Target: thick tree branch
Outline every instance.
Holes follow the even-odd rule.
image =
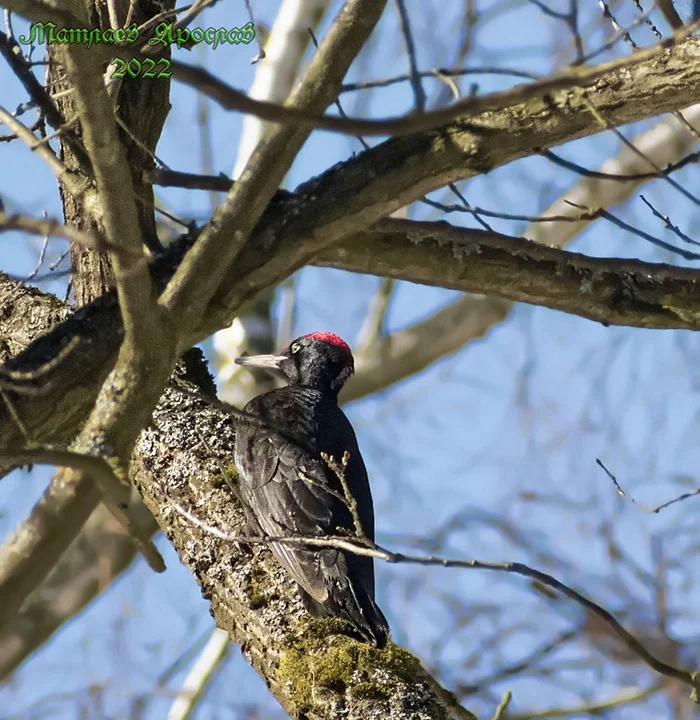
[[[355,236],[352,241],[330,250],[318,257],[314,264],[484,294],[561,310],[609,325],[623,325],[662,329],[700,329],[700,272],[674,266],[611,258],[596,258],[539,245],[529,241],[482,230],[457,228],[443,222],[430,223],[390,219],[379,223],[380,231]]]
[[[130,171],[117,132],[113,104],[106,91],[102,75],[89,58],[87,48],[76,45],[63,51],[66,72],[74,90],[74,99],[81,122],[83,139],[92,163],[97,194],[92,203],[99,209],[98,224],[103,226],[110,250],[110,263],[114,273],[124,333],[117,364],[103,385],[87,423],[72,446],[79,453],[106,458],[102,462],[118,463],[128,459],[132,445],[151,408],[145,408],[149,398],[155,403],[159,395],[158,374],[166,380],[171,368],[168,351],[173,345],[166,341],[166,327],[153,295],[147,259],[144,252]],[[112,473],[104,473],[104,481],[100,484],[104,500],[113,512],[143,542],[144,535],[129,518],[130,487],[116,476],[117,467]],[[77,487],[88,479],[84,469],[65,473]],[[164,565],[154,548],[147,543],[151,566],[163,570]]]
[[[367,348],[355,349],[356,372],[343,391],[343,399],[347,402],[385,388],[464,346],[468,342],[481,337],[492,327],[507,317],[512,306],[510,302],[492,296],[482,297],[468,294],[436,313],[402,330],[380,338]],[[572,222],[532,222],[522,236],[551,247],[564,247],[594,220],[582,219],[580,210],[565,201],[570,200],[581,206],[593,208],[607,208],[628,200],[639,187],[659,176],[650,167],[666,168],[677,163],[691,151],[697,138],[674,116],[635,138],[632,143],[641,155],[632,151],[629,146],[623,146],[618,155],[605,161],[596,171],[605,177],[583,177],[550,206],[542,215],[570,217]],[[700,118],[700,104],[683,111],[683,118],[694,125]]]
[[[240,178],[201,235],[176,272],[161,298],[162,304],[179,315],[185,331],[191,330],[197,324],[208,303],[242,250],[258,244],[257,237],[248,237],[289,169],[297,153],[310,134],[312,128],[290,124],[276,127],[255,150]],[[290,100],[291,107],[312,111],[324,108],[338,96],[345,74],[381,16],[386,0],[347,0],[310,63],[307,71]]]
[[[606,323],[655,328],[697,329],[700,325],[699,274],[694,270],[638,261],[588,257],[494,233],[454,228],[445,223],[414,223],[392,220],[383,226],[401,231],[358,234],[316,258],[317,264],[368,273],[543,305]],[[8,365],[12,369],[31,370],[54,356],[77,335],[80,345],[45,377],[43,395],[23,396],[8,392],[8,396],[35,442],[58,442],[67,438],[88,410],[105,371],[116,352],[121,332],[115,298],[108,295],[70,317],[66,322],[42,338]],[[0,448],[11,449],[24,439],[5,406],[0,408]],[[0,298],[15,292],[16,284],[6,279],[0,286]]]
[[[700,51],[700,41],[690,40],[630,69],[613,66],[589,89],[555,93],[456,122],[439,129],[387,141],[330,170],[297,190],[307,198],[297,215],[284,211],[279,215],[267,214],[218,289],[201,332],[201,338],[229,322],[232,309],[265,287],[279,283],[293,271],[307,263],[315,255],[431,191],[450,182],[486,172],[536,151],[662,112],[674,111],[700,99],[700,63],[695,60]]]
[[[136,345],[159,344],[161,330],[140,231],[132,181],[124,150],[118,138],[113,103],[107,93],[101,72],[91,61],[88,49],[78,44],[64,50],[66,70],[75,91],[75,100],[81,123],[83,140],[93,165],[97,195],[93,201],[101,207],[101,218],[108,244],[125,331],[124,341]]]
[[[76,540],[56,563],[46,579],[25,603],[11,625],[0,632],[0,681],[8,677],[25,660],[45,643],[53,634],[74,617],[111,585],[131,564],[136,554],[136,545],[111,515],[105,506],[100,505],[92,514]],[[138,515],[138,525],[151,535],[156,531],[157,526],[150,512],[139,503],[132,508]]]

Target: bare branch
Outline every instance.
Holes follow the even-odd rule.
[[[313,264],[446,287],[559,309],[606,324],[663,328],[700,327],[699,303],[700,281],[697,271],[665,265],[613,258],[597,259],[482,230],[457,228],[443,222],[434,223],[387,219],[377,225],[376,230],[317,256]],[[686,299],[676,294],[682,285]]]
[[[351,492],[348,485],[346,477],[347,466],[350,459],[350,453],[346,451],[339,463],[334,457],[322,452],[321,456],[331,470],[336,476],[340,482],[343,492],[342,500],[350,512],[352,517],[355,531],[355,537],[361,542],[371,543],[363,528],[356,499]]]
[[[136,555],[136,545],[104,506],[100,505],[92,514],[80,533],[35,592],[29,595],[12,622],[0,632],[0,680],[11,675],[23,661],[43,646],[51,636],[84,609],[87,605],[110,587],[112,582],[130,567]],[[139,514],[138,523],[150,536],[158,528],[152,516],[140,502],[132,509]],[[74,518],[66,517],[67,524],[73,522]]]
[[[411,84],[414,94],[416,111],[421,112],[425,112],[426,100],[426,96],[421,83],[416,57],[415,46],[407,10],[405,6],[404,0],[396,0],[396,4],[400,23],[400,30],[404,39],[408,60]]]
[[[614,485],[619,495],[628,500],[647,513],[657,514],[662,510],[674,504],[685,500],[695,496],[700,495],[700,488],[684,493],[672,499],[655,506],[646,505],[638,502],[631,496],[623,490],[616,478],[601,461],[600,459],[596,458],[596,463],[602,468]]]
[[[42,559],[56,561],[65,547],[58,538],[72,539],[74,528],[68,528],[66,532],[61,526],[62,517],[76,502],[85,514],[84,521],[91,511],[92,492],[84,487],[83,474],[96,484],[109,501],[108,507],[114,516],[134,539],[139,549],[154,570],[161,573],[165,568],[163,559],[147,535],[140,530],[130,510],[131,488],[120,481],[107,461],[99,457],[88,457],[71,451],[49,448],[38,448],[17,452],[0,454],[0,462],[5,466],[31,463],[59,465],[64,469],[58,471],[42,498],[34,507],[29,516],[0,548],[0,605],[2,612],[0,627],[5,627],[12,620],[26,598],[45,577],[52,565]]]
[[[125,332],[124,341],[134,346],[138,344],[144,349],[150,344],[159,345],[162,332],[158,317],[136,211],[133,187],[125,156],[117,135],[113,104],[106,91],[101,73],[90,57],[87,49],[77,44],[64,51],[66,69],[75,89],[76,106],[81,119],[84,141],[92,163],[105,232],[109,245]]]
[[[533,80],[540,80],[540,76],[526,71],[514,68],[490,67],[475,66],[466,68],[447,68],[443,67],[417,73],[421,79],[428,78],[436,78],[436,79],[457,77],[474,74],[494,75],[505,75]],[[352,83],[347,83],[342,86],[342,93],[385,87],[411,80],[411,75],[401,75],[396,77]]]
[[[71,241],[96,250],[106,250],[110,246],[107,242],[88,233],[81,231],[74,227],[65,225],[59,220],[52,218],[36,218],[18,214],[8,215],[0,212],[0,232],[15,230],[37,235],[52,235],[65,238]],[[143,255],[139,251],[139,256]]]
[[[21,139],[26,143],[28,147],[44,160],[56,177],[60,180],[76,195],[82,194],[87,188],[87,183],[80,176],[67,169],[46,142],[38,139],[33,133],[4,108],[0,105],[0,121],[6,125]]]
[[[230,641],[228,635],[221,629],[215,628],[190,671],[183,682],[181,689],[168,711],[167,720],[189,720],[193,715],[200,699],[228,654],[230,647]]]
[[[65,118],[56,106],[52,97],[36,78],[29,63],[22,53],[21,48],[12,37],[0,32],[0,53],[4,58],[22,84],[32,100],[42,113],[43,118],[58,131],[68,129],[63,138],[71,145],[72,150],[81,161],[87,165],[88,161],[83,147],[74,131],[66,126]]]
[[[174,504],[173,508],[200,528],[220,539],[237,543],[252,544],[257,543],[268,544],[272,543],[299,544],[311,547],[332,547],[361,556],[371,557],[391,563],[415,564],[425,566],[438,566],[446,568],[478,569],[517,574],[532,578],[546,586],[557,590],[601,619],[623,640],[627,647],[658,673],[681,681],[696,691],[700,690],[700,674],[675,667],[661,660],[651,653],[604,608],[557,579],[553,576],[530,567],[524,563],[512,562],[495,563],[469,559],[451,559],[433,556],[418,556],[390,551],[370,541],[359,543],[340,536],[317,537],[283,536],[259,536],[231,535],[201,521],[179,504]]]
[[[161,300],[162,304],[179,315],[185,327],[193,325],[226,275],[228,266],[238,255],[268,203],[281,183],[299,149],[311,131],[310,127],[289,125],[276,128],[254,152],[242,176],[246,181],[234,186],[208,226],[176,272]],[[386,0],[349,0],[344,6],[309,65],[307,72],[290,101],[293,107],[308,110],[323,108],[336,97],[346,71],[380,17]]]

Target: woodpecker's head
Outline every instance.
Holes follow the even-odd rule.
[[[236,363],[244,366],[279,370],[288,378],[289,384],[310,387],[336,396],[354,370],[354,360],[348,344],[333,332],[319,331],[301,337],[295,340],[278,355],[260,355],[237,358]]]

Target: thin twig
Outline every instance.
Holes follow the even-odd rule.
[[[661,171],[643,173],[625,174],[608,173],[590,170],[578,164],[563,158],[559,156],[550,150],[543,150],[540,154],[552,162],[568,169],[582,176],[604,180],[625,182],[652,179],[671,174],[691,163],[698,163],[700,160],[700,152],[694,152],[687,155],[676,162],[668,165]]]
[[[506,691],[503,696],[492,717],[492,720],[500,720],[505,717],[507,710],[512,698],[512,694],[511,691]]]
[[[663,502],[656,506],[649,506],[638,502],[623,490],[616,478],[607,468],[600,459],[596,458],[596,462],[604,471],[613,483],[619,495],[628,500],[647,513],[657,514],[662,510],[674,504],[695,496],[700,495],[700,488],[682,494],[670,500]]]
[[[688,235],[681,231],[679,227],[672,222],[667,214],[663,214],[654,207],[652,203],[645,198],[645,196],[640,194],[640,198],[647,206],[651,211],[654,216],[662,220],[666,228],[675,234],[682,241],[692,245],[700,246],[700,242],[691,239]]]
[[[643,239],[656,246],[678,255],[688,260],[700,260],[700,254],[684,250],[662,240],[622,220],[607,210],[600,208],[596,210],[592,210],[579,204],[568,201],[564,201],[569,204],[588,213],[593,213],[599,217],[603,218],[615,225]]]
[[[256,64],[261,60],[266,58],[266,53],[260,37],[260,33],[255,33],[255,37],[258,50],[256,56],[250,60],[250,64]],[[256,23],[250,0],[244,0],[244,2],[250,23],[255,27]]]
[[[77,174],[71,171],[60,161],[51,148],[40,140],[22,123],[18,120],[4,107],[0,106],[0,121],[6,125],[35,152],[38,156],[42,158],[56,176],[74,196],[78,197],[84,192],[89,184]]]
[[[64,238],[89,248],[99,251],[109,250],[110,246],[108,241],[73,227],[65,225],[57,219],[45,217],[41,219],[17,214],[7,215],[0,211],[0,233],[15,230],[42,236],[51,235]]]
[[[341,103],[339,98],[334,99],[334,103],[341,117],[346,118],[348,117]],[[315,34],[314,29],[308,26],[307,30],[314,45],[318,50],[318,41]],[[356,137],[363,147],[366,150],[370,149],[370,146],[362,136],[358,134]]]
[[[442,67],[418,73],[420,78],[436,78],[441,79],[476,74],[491,75],[489,74],[506,75],[532,80],[538,80],[542,79],[540,75],[512,68],[507,68],[480,66],[470,68],[448,68]],[[411,75],[400,75],[388,78],[344,84],[341,88],[341,93],[386,87],[411,80]]]
[[[347,483],[346,474],[348,464],[350,457],[350,453],[346,451],[340,463],[333,457],[325,453],[321,453],[322,458],[337,477],[342,486],[345,503],[352,516],[355,529],[355,534],[358,539],[370,542],[362,526],[357,501],[351,492]]]
[[[358,555],[370,557],[394,564],[415,564],[425,566],[455,567],[465,569],[479,569],[516,574],[535,579],[545,585],[558,591],[599,617],[624,641],[629,649],[636,654],[654,670],[660,674],[677,679],[688,685],[696,691],[700,690],[700,674],[675,667],[658,658],[644,647],[642,643],[619,623],[612,614],[577,591],[548,574],[518,562],[488,562],[470,559],[450,559],[433,556],[415,556],[389,551],[375,543],[359,544],[347,538],[335,536],[316,537],[276,536],[254,536],[232,535],[201,521],[176,502],[172,507],[192,523],[220,539],[241,544],[261,544],[280,543],[299,544],[314,547],[332,547]]]
[[[44,390],[48,390],[49,386],[37,387],[35,383],[47,374],[52,372],[80,344],[79,336],[74,336],[61,348],[55,356],[38,367],[31,370],[14,370],[0,365],[0,388],[24,395],[39,395]]]
[[[37,263],[33,271],[26,277],[25,282],[29,282],[36,277],[44,261],[50,237],[50,233],[46,232],[43,235],[43,240]],[[46,219],[47,215],[45,209],[42,213],[44,220]]]
[[[400,31],[404,39],[409,66],[410,80],[414,95],[415,101],[415,107],[418,112],[424,112],[426,105],[426,98],[425,93],[422,87],[416,57],[416,52],[407,10],[406,9],[404,0],[396,0],[397,7],[399,18]]]

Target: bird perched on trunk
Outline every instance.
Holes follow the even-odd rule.
[[[239,365],[280,370],[288,380],[288,385],[256,397],[243,409],[255,421],[240,423],[236,434],[235,461],[239,471],[239,488],[251,533],[271,537],[358,536],[357,523],[367,538],[374,540],[374,513],[367,473],[352,426],[338,405],[338,393],[355,368],[350,347],[333,332],[316,332],[297,339],[279,355],[246,356],[236,360]],[[317,617],[340,617],[352,624],[363,638],[381,647],[387,643],[389,631],[387,621],[375,601],[373,559],[334,548],[277,542],[271,544],[272,553],[299,585],[307,609]],[[347,464],[343,470],[339,465],[347,452]],[[335,470],[330,467],[329,456],[337,463]]]

